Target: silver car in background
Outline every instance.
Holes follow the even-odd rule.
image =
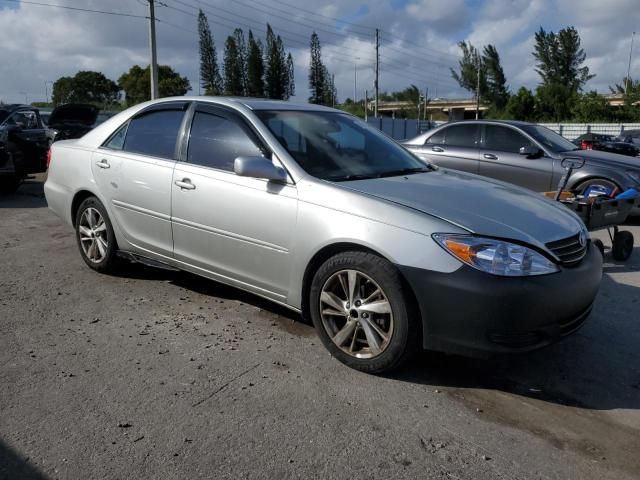
[[[527,122],[480,120],[449,123],[404,142],[404,146],[427,162],[508,182],[539,192],[555,190],[564,172],[561,166],[561,159],[567,156],[578,157],[586,160],[583,168],[574,171],[566,187],[571,190],[583,191],[591,185],[601,185],[622,191],[631,188],[640,189],[640,159],[597,150],[582,150],[566,139],[545,127]]]
[[[382,372],[397,367],[419,347],[474,355],[532,350],[577,330],[589,314],[600,283],[602,258],[592,245],[581,221],[569,210],[518,187],[427,165],[396,143],[351,115],[324,107],[263,100],[198,97],[178,97],[143,103],[116,115],[80,139],[53,143],[45,193],[50,208],[75,229],[80,253],[87,266],[104,273],[117,268],[118,254],[139,262],[187,271],[246,290],[310,317],[327,349],[345,364],[367,372]]]

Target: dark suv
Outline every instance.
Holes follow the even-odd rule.
[[[10,105],[0,105],[0,192],[12,192],[16,190],[22,180],[29,174],[46,171],[46,157],[50,142],[47,130],[39,115],[38,109],[27,105],[12,104]]]

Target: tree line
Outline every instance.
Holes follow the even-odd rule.
[[[264,41],[249,30],[246,38],[243,29],[237,28],[225,40],[222,62],[218,62],[218,53],[206,14],[200,9],[197,20],[199,39],[199,83],[205,95],[247,96],[252,97],[286,100],[295,95],[294,62],[291,53],[286,51],[282,38],[267,23]],[[53,84],[52,103],[56,105],[67,103],[92,103],[108,108],[130,106],[150,99],[150,66],[135,65],[113,82],[101,72],[81,71],[72,76],[61,77]],[[309,103],[332,105],[336,103],[337,93],[333,77],[322,60],[319,37],[314,31],[310,38]],[[183,96],[192,89],[189,80],[167,65],[158,65],[159,96]],[[124,105],[120,104],[121,92],[124,92]]]
[[[536,71],[540,77],[540,82],[534,91],[522,86],[514,94],[509,89],[497,49],[494,45],[487,45],[481,51],[469,42],[458,42],[462,56],[457,70],[451,69],[452,78],[464,89],[475,95],[478,89],[483,104],[489,104],[489,109],[483,116],[490,118],[500,118],[530,121],[625,122],[640,121],[640,109],[633,104],[640,101],[640,82],[625,78],[621,84],[610,87],[611,93],[622,95],[625,104],[621,107],[610,106],[605,98],[595,91],[583,92],[585,84],[595,76],[584,63],[587,55],[581,45],[580,37],[575,27],[567,27],[555,32],[541,29],[535,33],[533,56],[536,62]]]

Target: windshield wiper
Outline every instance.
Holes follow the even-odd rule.
[[[432,169],[428,167],[415,167],[411,168],[407,168],[385,172],[378,175],[379,178],[385,177],[398,176],[417,173],[424,173],[432,171]]]
[[[344,181],[361,180],[366,179],[378,178],[378,175],[351,174],[353,175],[348,175],[331,177],[327,177],[326,180],[331,181],[339,182]]]

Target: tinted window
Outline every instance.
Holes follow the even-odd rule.
[[[130,152],[164,158],[173,159],[175,150],[176,141],[184,113],[182,110],[154,110],[132,119],[127,130],[123,150]]]
[[[187,158],[188,162],[200,165],[229,171],[233,171],[234,161],[238,156],[262,156],[262,152],[243,127],[230,118],[209,113],[199,111],[195,113],[191,129]]]
[[[17,126],[24,129],[38,129],[38,123],[36,113],[33,111],[29,111],[25,110],[23,111],[16,112],[6,121],[7,125]]]
[[[520,147],[531,145],[531,142],[521,134],[515,130],[507,127],[491,125],[487,125],[485,132],[485,149],[514,153],[519,153]]]
[[[425,143],[428,145],[433,144],[437,145],[440,144],[444,144],[444,138],[445,130],[447,130],[448,129],[443,129],[428,137]]]
[[[478,128],[477,124],[462,124],[460,125],[454,125],[444,129],[444,144],[448,146],[465,147],[472,148],[476,146],[476,140]]]
[[[125,136],[127,132],[128,123],[119,128],[112,136],[103,146],[110,149],[118,150],[122,150],[124,145],[125,140]]]

